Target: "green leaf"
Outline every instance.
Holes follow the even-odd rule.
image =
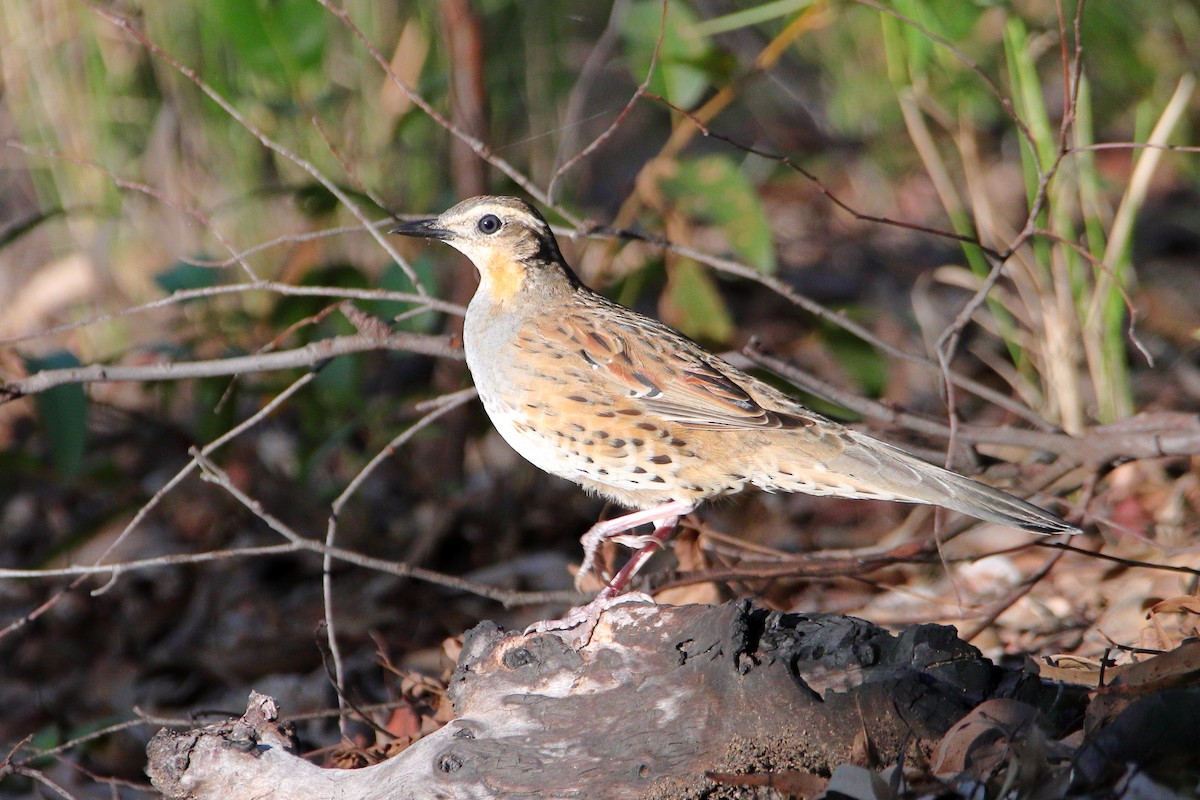
[[[733,251],[762,273],[773,274],[776,268],[775,246],[764,208],[754,188],[732,160],[722,155],[709,155],[692,160],[679,162],[671,173],[660,179],[660,188],[686,215],[718,226],[726,236]]]
[[[839,327],[830,324],[821,326],[822,332],[822,339],[835,362],[842,366],[863,394],[873,397],[880,397],[886,389],[889,374],[887,360],[882,353],[873,346],[854,335]],[[855,318],[869,318],[869,312],[850,310],[850,317]]]
[[[664,320],[694,339],[720,343],[728,341],[735,331],[735,326],[727,307],[711,276],[697,263],[689,259],[681,259],[673,265],[663,299],[661,312]]]
[[[313,390],[319,399],[321,408],[328,414],[331,410],[350,411],[361,408],[363,404],[363,380],[367,363],[362,353],[343,355],[325,362],[313,383]]]
[[[712,82],[704,64],[711,57],[711,49],[707,41],[695,28],[697,18],[687,6],[677,0],[668,0],[663,40],[649,90],[666,98],[677,106],[688,108],[697,102]],[[659,33],[664,28],[661,0],[634,0],[626,13],[623,32],[626,48],[626,64],[639,84],[648,72]]]
[[[239,67],[251,70],[259,76],[280,81],[290,86],[301,74],[321,66],[327,41],[328,22],[325,10],[317,3],[306,0],[209,0],[203,7],[209,12],[213,37],[225,41],[237,60]]]
[[[411,293],[416,291],[412,282],[398,264],[391,263],[379,277],[377,283],[380,290]],[[426,333],[432,332],[437,326],[442,315],[436,312],[428,312],[405,318],[394,326],[398,330]],[[367,312],[384,319],[392,319],[412,309],[412,304],[392,301],[369,301],[361,304]],[[410,266],[421,282],[427,287],[436,286],[436,260],[429,255],[425,254],[411,262]]]
[[[760,24],[782,17],[790,16],[813,5],[817,0],[774,0],[734,11],[723,15],[704,20],[696,25],[696,32],[706,36],[710,36]]]
[[[155,281],[162,290],[168,294],[186,290],[207,288],[217,284],[222,276],[222,269],[201,266],[177,260],[171,267],[155,275]]]
[[[193,425],[193,434],[198,442],[210,442],[228,431],[235,423],[235,411],[242,378],[214,377],[201,379],[194,382],[192,401]]]
[[[50,447],[51,460],[57,472],[65,479],[71,479],[81,472],[86,443],[87,425],[87,398],[82,384],[63,384],[49,389],[34,396],[34,403]],[[25,359],[26,367],[31,374],[45,370],[77,367],[81,364],[74,355],[66,351],[59,351],[44,357]]]

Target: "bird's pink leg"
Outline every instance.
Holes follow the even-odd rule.
[[[597,523],[581,539],[586,554],[576,578],[576,583],[593,568],[597,549],[606,540],[613,539],[637,548],[627,562],[593,600],[583,606],[571,608],[563,618],[538,622],[530,626],[526,631],[540,633],[557,630],[568,630],[586,623],[588,638],[603,611],[628,600],[650,600],[646,596],[635,593],[623,596],[618,594],[653,554],[663,548],[674,532],[681,517],[695,509],[696,502],[677,500],[655,507]],[[633,535],[626,533],[641,524],[657,523],[654,532],[648,535]]]
[[[652,534],[636,537],[638,548],[618,572],[601,591],[593,602],[601,603],[617,596],[625,586],[653,554],[664,547],[676,530],[680,516],[672,516],[661,521]]]
[[[576,576],[577,589],[585,576],[593,569],[597,551],[603,542],[610,539],[619,539],[625,544],[632,540],[634,545],[639,547],[626,565],[600,594],[607,592],[609,597],[614,596],[656,550],[661,549],[674,530],[680,518],[694,510],[697,504],[693,501],[674,500],[653,508],[642,510],[597,523],[582,536],[581,541],[584,551],[584,558]],[[657,523],[654,533],[648,536],[622,536],[628,531],[647,523]],[[623,574],[624,579],[617,583]]]

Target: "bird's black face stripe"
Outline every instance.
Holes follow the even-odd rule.
[[[533,258],[546,263],[556,263],[562,261],[562,257],[557,245],[552,236],[538,232],[533,232],[537,242],[537,248],[533,254]]]

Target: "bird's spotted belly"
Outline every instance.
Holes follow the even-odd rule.
[[[553,400],[529,401],[520,409],[485,406],[499,432],[518,453],[543,470],[602,492],[622,502],[631,502],[623,495],[642,493],[678,497],[695,497],[726,493],[701,484],[690,474],[704,465],[686,433],[660,421],[653,421],[635,408],[616,405],[601,409],[559,394]],[[727,491],[741,489],[737,475]]]

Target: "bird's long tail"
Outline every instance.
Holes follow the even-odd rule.
[[[934,504],[984,520],[1044,535],[1081,533],[1079,528],[1032,504],[972,479],[930,464],[897,448],[853,431],[846,431],[846,448],[829,466],[831,472],[855,477],[855,481],[879,496],[903,502]]]

